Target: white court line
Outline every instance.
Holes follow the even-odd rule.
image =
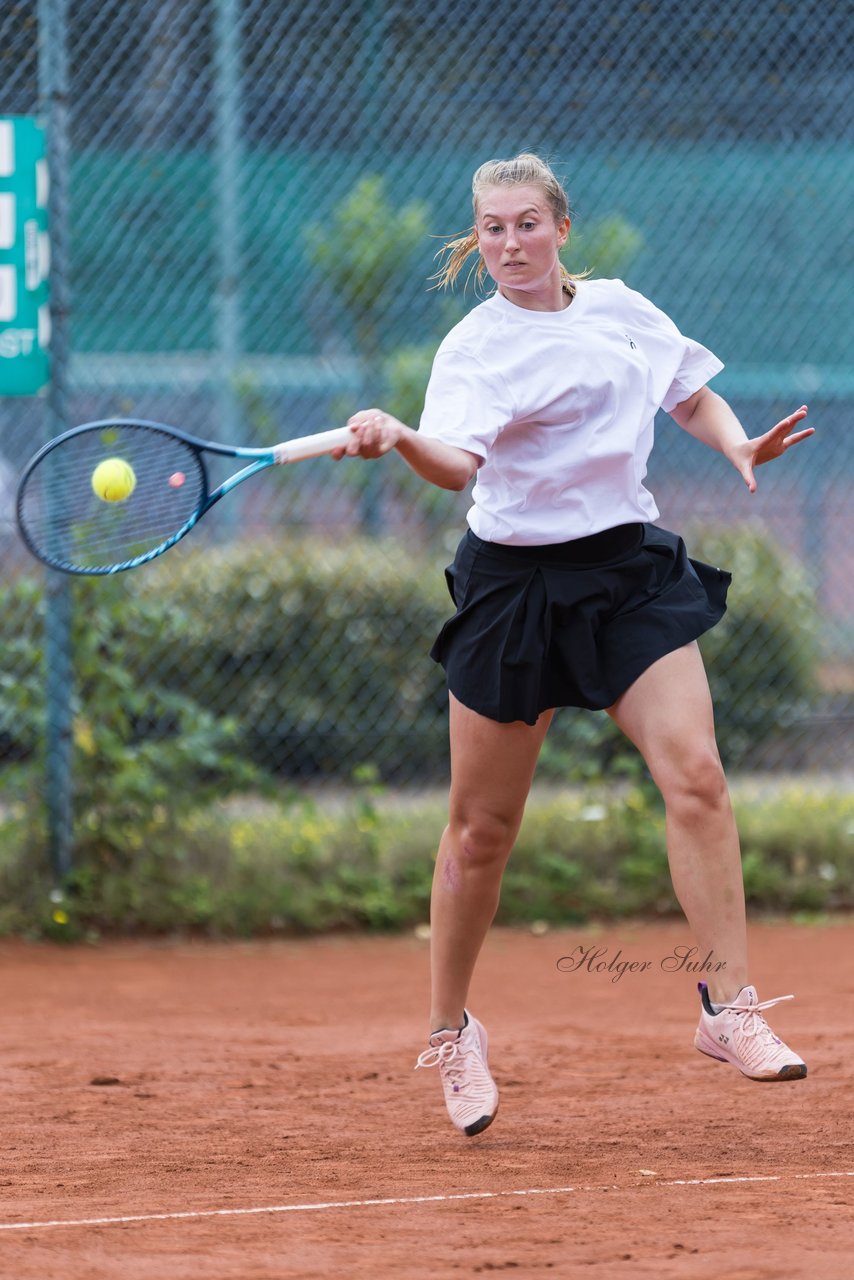
[[[633,1186],[606,1184],[442,1194],[294,1204],[258,1207],[166,1212],[70,1220],[51,1220],[16,1223],[0,1223],[0,1231],[33,1230],[46,1228],[100,1226],[162,1221],[187,1220],[369,1207],[404,1206],[429,1203],[531,1196],[555,1196],[575,1193],[636,1190],[657,1187],[704,1186],[737,1183],[758,1183],[829,1178],[854,1178],[853,1170],[781,1175],[720,1176],[702,1179],[680,1179],[640,1183]]]

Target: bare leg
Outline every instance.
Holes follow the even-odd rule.
[[[429,1031],[462,1025],[464,1007],[476,960],[498,905],[502,875],[520,826],[540,749],[552,718],[552,712],[543,713],[534,727],[520,721],[507,724],[496,723],[466,707],[450,695],[451,784],[449,822],[441,840],[435,869],[431,902],[431,947],[432,999]]]
[[[698,647],[694,643],[669,654],[650,666],[609,710],[609,714],[641,752],[665,800],[668,855],[674,890],[691,928],[702,959],[710,951],[727,965],[721,973],[707,975],[710,999],[722,1003],[731,998],[748,982],[745,905],[739,842],[728,791],[715,740],[713,713],[707,679]]]

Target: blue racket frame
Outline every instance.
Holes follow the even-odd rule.
[[[151,420],[110,418],[83,424],[68,430],[42,446],[26,465],[19,481],[16,505],[17,522],[23,541],[33,555],[51,567],[67,573],[86,576],[105,576],[139,567],[159,557],[183,539],[210,509],[245,480],[269,467],[325,455],[345,446],[352,436],[348,428],[341,428],[284,441],[270,448],[256,448],[233,446],[203,439],[177,428]],[[46,457],[61,446],[73,445],[74,439],[118,428],[138,428],[159,433],[179,442],[194,453],[198,462],[202,486],[198,502],[191,514],[179,527],[159,544],[136,556],[111,564],[84,566],[48,552],[29,531],[24,515],[24,500],[30,478]],[[209,490],[209,479],[203,456],[207,454],[249,460],[247,465],[230,476],[213,490]]]

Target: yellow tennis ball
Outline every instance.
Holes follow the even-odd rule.
[[[114,457],[103,460],[95,469],[91,481],[93,490],[98,497],[109,502],[118,502],[127,499],[135,488],[136,478],[133,468],[124,459]]]

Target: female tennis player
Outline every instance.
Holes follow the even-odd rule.
[[[730,574],[689,559],[681,538],[655,525],[658,510],[644,483],[656,412],[662,407],[688,433],[725,455],[753,493],[756,467],[781,456],[813,430],[796,430],[808,411],[803,406],[756,439],[748,437],[728,404],[706,384],[724,365],[644,297],[617,280],[570,277],[558,259],[571,227],[567,195],[550,167],[533,154],[480,166],[473,178],[474,225],[469,233],[445,244],[441,282],[452,283],[469,257],[497,288],[445,337],[435,359],[418,431],[373,407],[353,414],[347,455],[376,459],[394,448],[421,478],[443,488],[461,491],[476,477],[466,532],[446,576],[456,610],[436,640],[431,655],[445,667],[449,689],[451,774],[449,821],[439,846],[431,904],[432,1003],[428,1044],[416,1066],[439,1068],[451,1122],[469,1137],[484,1130],[495,1117],[499,1095],[487,1063],[487,1032],[466,1006],[474,966],[497,907],[503,872],[518,832],[538,756],[556,706],[605,709],[641,753],[665,801],[668,857],[674,889],[702,955],[710,951],[726,966],[702,985],[696,1048],[761,1081],[803,1079],[807,1065],[771,1031],[761,1011],[786,996],[760,1002],[748,978],[745,906],[738,836],[716,741],[709,688],[696,640],[723,616]]]

